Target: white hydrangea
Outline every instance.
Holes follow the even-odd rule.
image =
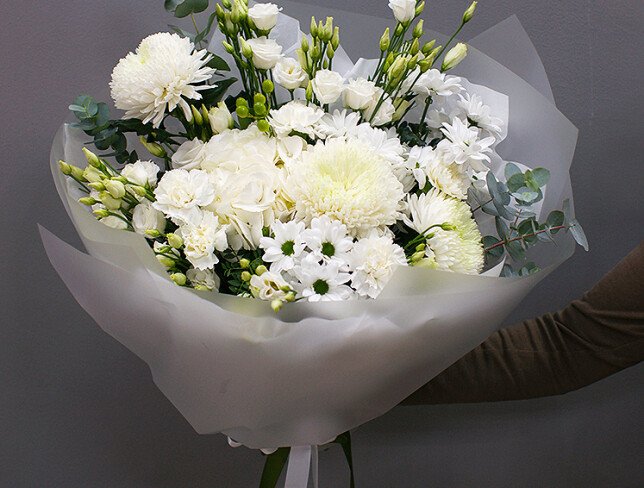
[[[426,257],[415,264],[416,265],[468,274],[479,274],[484,264],[484,253],[481,241],[482,237],[468,205],[464,202],[444,194],[434,187],[426,194],[408,196],[408,214],[403,219],[406,225],[413,229],[418,233],[426,236]]]
[[[374,233],[356,242],[350,255],[351,268],[353,271],[351,285],[362,297],[376,298],[390,279],[396,268],[407,264],[405,253],[399,245],[395,244],[390,236],[380,236]]]
[[[166,113],[173,111],[176,107],[180,107],[187,120],[192,120],[191,108],[186,100],[201,100],[200,91],[211,87],[203,83],[211,78],[215,70],[206,66],[212,56],[205,50],[195,51],[194,45],[189,39],[168,33],[158,33],[143,39],[135,53],[130,53],[117,64],[112,73],[111,94],[117,108],[125,111],[125,118],[135,118],[147,123],[151,121],[154,127],[159,127]]]
[[[394,223],[399,216],[400,202],[404,196],[403,187],[394,174],[390,164],[369,146],[357,140],[332,139],[324,143],[320,142],[303,153],[301,163],[294,168],[287,181],[287,190],[296,202],[297,215],[308,223],[314,218],[325,215],[346,225],[350,235],[355,236],[365,235],[372,229],[381,229]]]

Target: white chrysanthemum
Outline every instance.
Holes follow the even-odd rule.
[[[166,113],[174,110],[177,106],[182,109],[187,120],[192,120],[191,108],[185,99],[200,100],[201,96],[200,91],[211,87],[207,85],[194,86],[211,78],[215,70],[206,66],[212,56],[204,50],[196,51],[192,42],[175,34],[165,33],[158,33],[145,38],[139,45],[135,53],[130,53],[117,64],[112,73],[111,94],[117,108],[126,111],[125,118],[133,118],[140,119],[145,123],[152,121],[154,127],[159,127]]]
[[[501,134],[503,122],[500,118],[492,116],[490,107],[484,104],[480,96],[474,94],[470,95],[469,93],[464,97],[461,95],[458,103],[457,104],[460,109],[462,109],[466,117],[478,127],[489,132],[491,134],[497,136]]]
[[[197,221],[201,218],[201,207],[209,205],[213,201],[215,194],[214,190],[209,180],[208,174],[200,170],[187,171],[182,169],[176,169],[165,173],[154,192],[156,200],[153,204],[154,208],[162,212],[168,217],[186,222]]]
[[[353,271],[351,284],[358,294],[365,297],[376,298],[392,276],[397,266],[407,264],[405,253],[399,245],[395,244],[390,236],[380,236],[373,234],[356,242],[351,253],[351,267]]]
[[[299,101],[293,101],[284,105],[276,110],[274,109],[270,111],[269,122],[278,136],[289,136],[293,132],[301,133],[313,137],[317,136],[315,128],[317,124],[325,114],[323,110],[318,107],[309,106]]]
[[[353,239],[348,236],[346,226],[340,222],[329,219],[326,215],[312,220],[309,228],[304,231],[303,236],[305,242],[308,248],[315,257],[323,261],[338,261],[343,268],[347,265],[349,260],[349,253],[353,245]]]
[[[490,146],[496,141],[493,137],[479,138],[479,130],[471,128],[459,118],[454,118],[451,124],[444,123],[442,131],[446,138],[438,144],[437,149],[443,152],[443,157],[447,160],[460,164],[468,164],[476,171],[484,171],[487,169],[483,162],[484,161],[490,162],[490,158],[487,154],[491,152]]]
[[[416,146],[411,149],[409,155],[409,161],[415,165],[413,172],[415,178],[418,183],[420,188],[424,188],[428,180],[432,186],[453,197],[463,200],[467,197],[467,192],[471,184],[471,178],[467,171],[465,166],[451,162],[447,162],[443,159],[440,151],[435,151],[430,146],[422,147]]]
[[[472,216],[470,208],[466,203],[446,195],[436,189],[432,189],[426,194],[408,196],[409,217],[404,217],[405,224],[419,233],[427,236],[426,249],[426,258],[413,264],[468,274],[479,274],[484,264],[484,254],[480,232]]]
[[[305,228],[304,223],[292,221],[285,223],[276,220],[271,227],[274,237],[262,237],[260,240],[260,247],[264,250],[263,261],[271,263],[271,271],[278,273],[282,271],[289,271],[295,266],[296,260],[301,255],[304,250],[305,246],[303,235]]]
[[[299,265],[294,268],[293,273],[294,277],[299,281],[294,285],[298,295],[312,302],[321,301],[338,301],[345,300],[351,297],[352,291],[350,287],[345,284],[350,280],[350,274],[340,270],[341,266],[337,261],[332,261],[328,263],[320,263],[311,253],[302,259]]]
[[[404,194],[402,185],[395,176],[390,164],[381,157],[369,146],[359,141],[346,141],[342,139],[332,139],[323,143],[319,143],[303,153],[301,163],[293,169],[287,181],[288,192],[295,199],[298,216],[309,222],[315,217],[325,215],[346,225],[350,235],[355,236],[365,235],[373,229],[381,229],[395,222],[399,215],[399,206]]]
[[[215,250],[224,251],[228,246],[226,234],[226,228],[220,225],[216,216],[210,212],[202,212],[200,220],[180,226],[176,233],[183,239],[184,245],[184,252],[189,262],[196,268],[202,270],[211,268],[220,261],[214,253]]]

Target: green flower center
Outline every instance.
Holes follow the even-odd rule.
[[[333,244],[329,242],[323,242],[321,250],[322,254],[326,256],[331,257],[335,254],[335,248]]]
[[[281,249],[283,254],[287,256],[293,255],[294,253],[294,241],[287,241],[282,244]]]
[[[323,280],[319,279],[313,284],[313,289],[318,295],[322,295],[326,294],[329,290],[329,286],[327,282]]]

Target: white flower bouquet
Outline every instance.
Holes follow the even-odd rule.
[[[223,432],[235,443],[271,451],[263,485],[273,487],[291,449],[287,486],[306,486],[311,446],[349,440],[344,432],[382,414],[483,340],[539,280],[572,252],[571,236],[586,248],[584,233],[572,215],[568,172],[577,132],[554,107],[545,76],[537,69],[525,81],[484,54],[453,40],[474,15],[476,1],[464,12],[457,32],[448,41],[427,40],[422,18],[424,1],[390,0],[396,23],[381,36],[379,59],[351,62],[340,43],[340,32],[329,16],[323,23],[312,19],[308,36],[273,3],[248,5],[246,0],[225,0],[216,5],[203,31],[162,33],[147,37],[114,68],[110,85],[115,107],[125,112],[122,119],[111,120],[107,105],[82,95],[69,107],[79,121],[62,127],[52,150],[52,169],[59,194],[90,255],[74,250],[43,229],[42,234],[51,261],[79,302],[104,329],[149,363],[155,382],[199,433]],[[167,9],[180,18],[207,10],[209,1],[164,2]],[[513,22],[481,36],[481,45],[510,27],[518,40],[526,36]],[[518,42],[522,62],[541,67],[533,52]],[[512,161],[543,161],[534,167]],[[208,49],[202,44],[214,30]]]

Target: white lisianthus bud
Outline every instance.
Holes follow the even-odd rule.
[[[83,178],[88,182],[92,183],[97,182],[101,182],[105,176],[98,170],[92,166],[87,166],[83,171]]]
[[[106,190],[112,197],[116,199],[120,199],[124,197],[126,192],[124,184],[119,181],[115,180],[105,180],[105,186]]]
[[[451,69],[458,65],[467,55],[467,47],[464,43],[459,43],[455,46],[446,54],[442,64],[441,71],[446,71]]]
[[[108,191],[104,191],[99,193],[99,198],[102,204],[109,210],[114,211],[120,209],[122,202],[120,199],[114,198]]]
[[[263,69],[272,69],[277,63],[282,56],[282,47],[275,40],[262,36],[263,37],[253,38],[246,41],[250,46],[252,50],[252,61],[256,68]]]
[[[292,58],[281,58],[273,69],[273,75],[276,82],[280,85],[288,90],[293,90],[300,87],[309,80],[308,79],[307,75],[302,68],[301,64],[296,60]]]
[[[477,1],[473,1],[472,3],[464,13],[462,21],[465,23],[469,22],[473,16],[476,9],[477,3]]]
[[[409,22],[415,17],[416,11],[416,0],[389,0],[388,7],[392,10],[397,21],[404,23]]]
[[[173,155],[171,159],[172,161],[172,167],[176,169],[181,169],[190,170],[199,168],[205,157],[205,144],[199,139],[195,138],[195,139],[184,142]]]
[[[215,135],[221,133],[234,127],[234,121],[232,115],[224,102],[219,102],[216,107],[212,107],[208,113],[208,117],[212,131]]]
[[[342,93],[344,84],[344,80],[340,74],[331,70],[324,69],[318,71],[312,81],[312,88],[318,100],[323,104],[328,104],[333,103],[338,100]]]
[[[343,102],[345,107],[355,110],[362,110],[369,106],[370,104],[374,100],[377,89],[375,83],[364,78],[350,79],[348,83],[344,88],[343,95]]]
[[[272,3],[263,4],[259,3],[248,9],[248,16],[259,30],[268,31],[276,26],[278,14],[281,8]]]
[[[150,202],[146,200],[134,207],[132,217],[132,225],[136,233],[143,235],[149,238],[150,236],[146,231],[156,231],[162,234],[166,226],[166,220],[164,217],[163,213],[155,209]]]
[[[138,161],[134,163],[125,165],[121,171],[121,175],[133,184],[144,187],[147,185],[151,188],[155,187],[157,183],[159,168],[153,161]]]

